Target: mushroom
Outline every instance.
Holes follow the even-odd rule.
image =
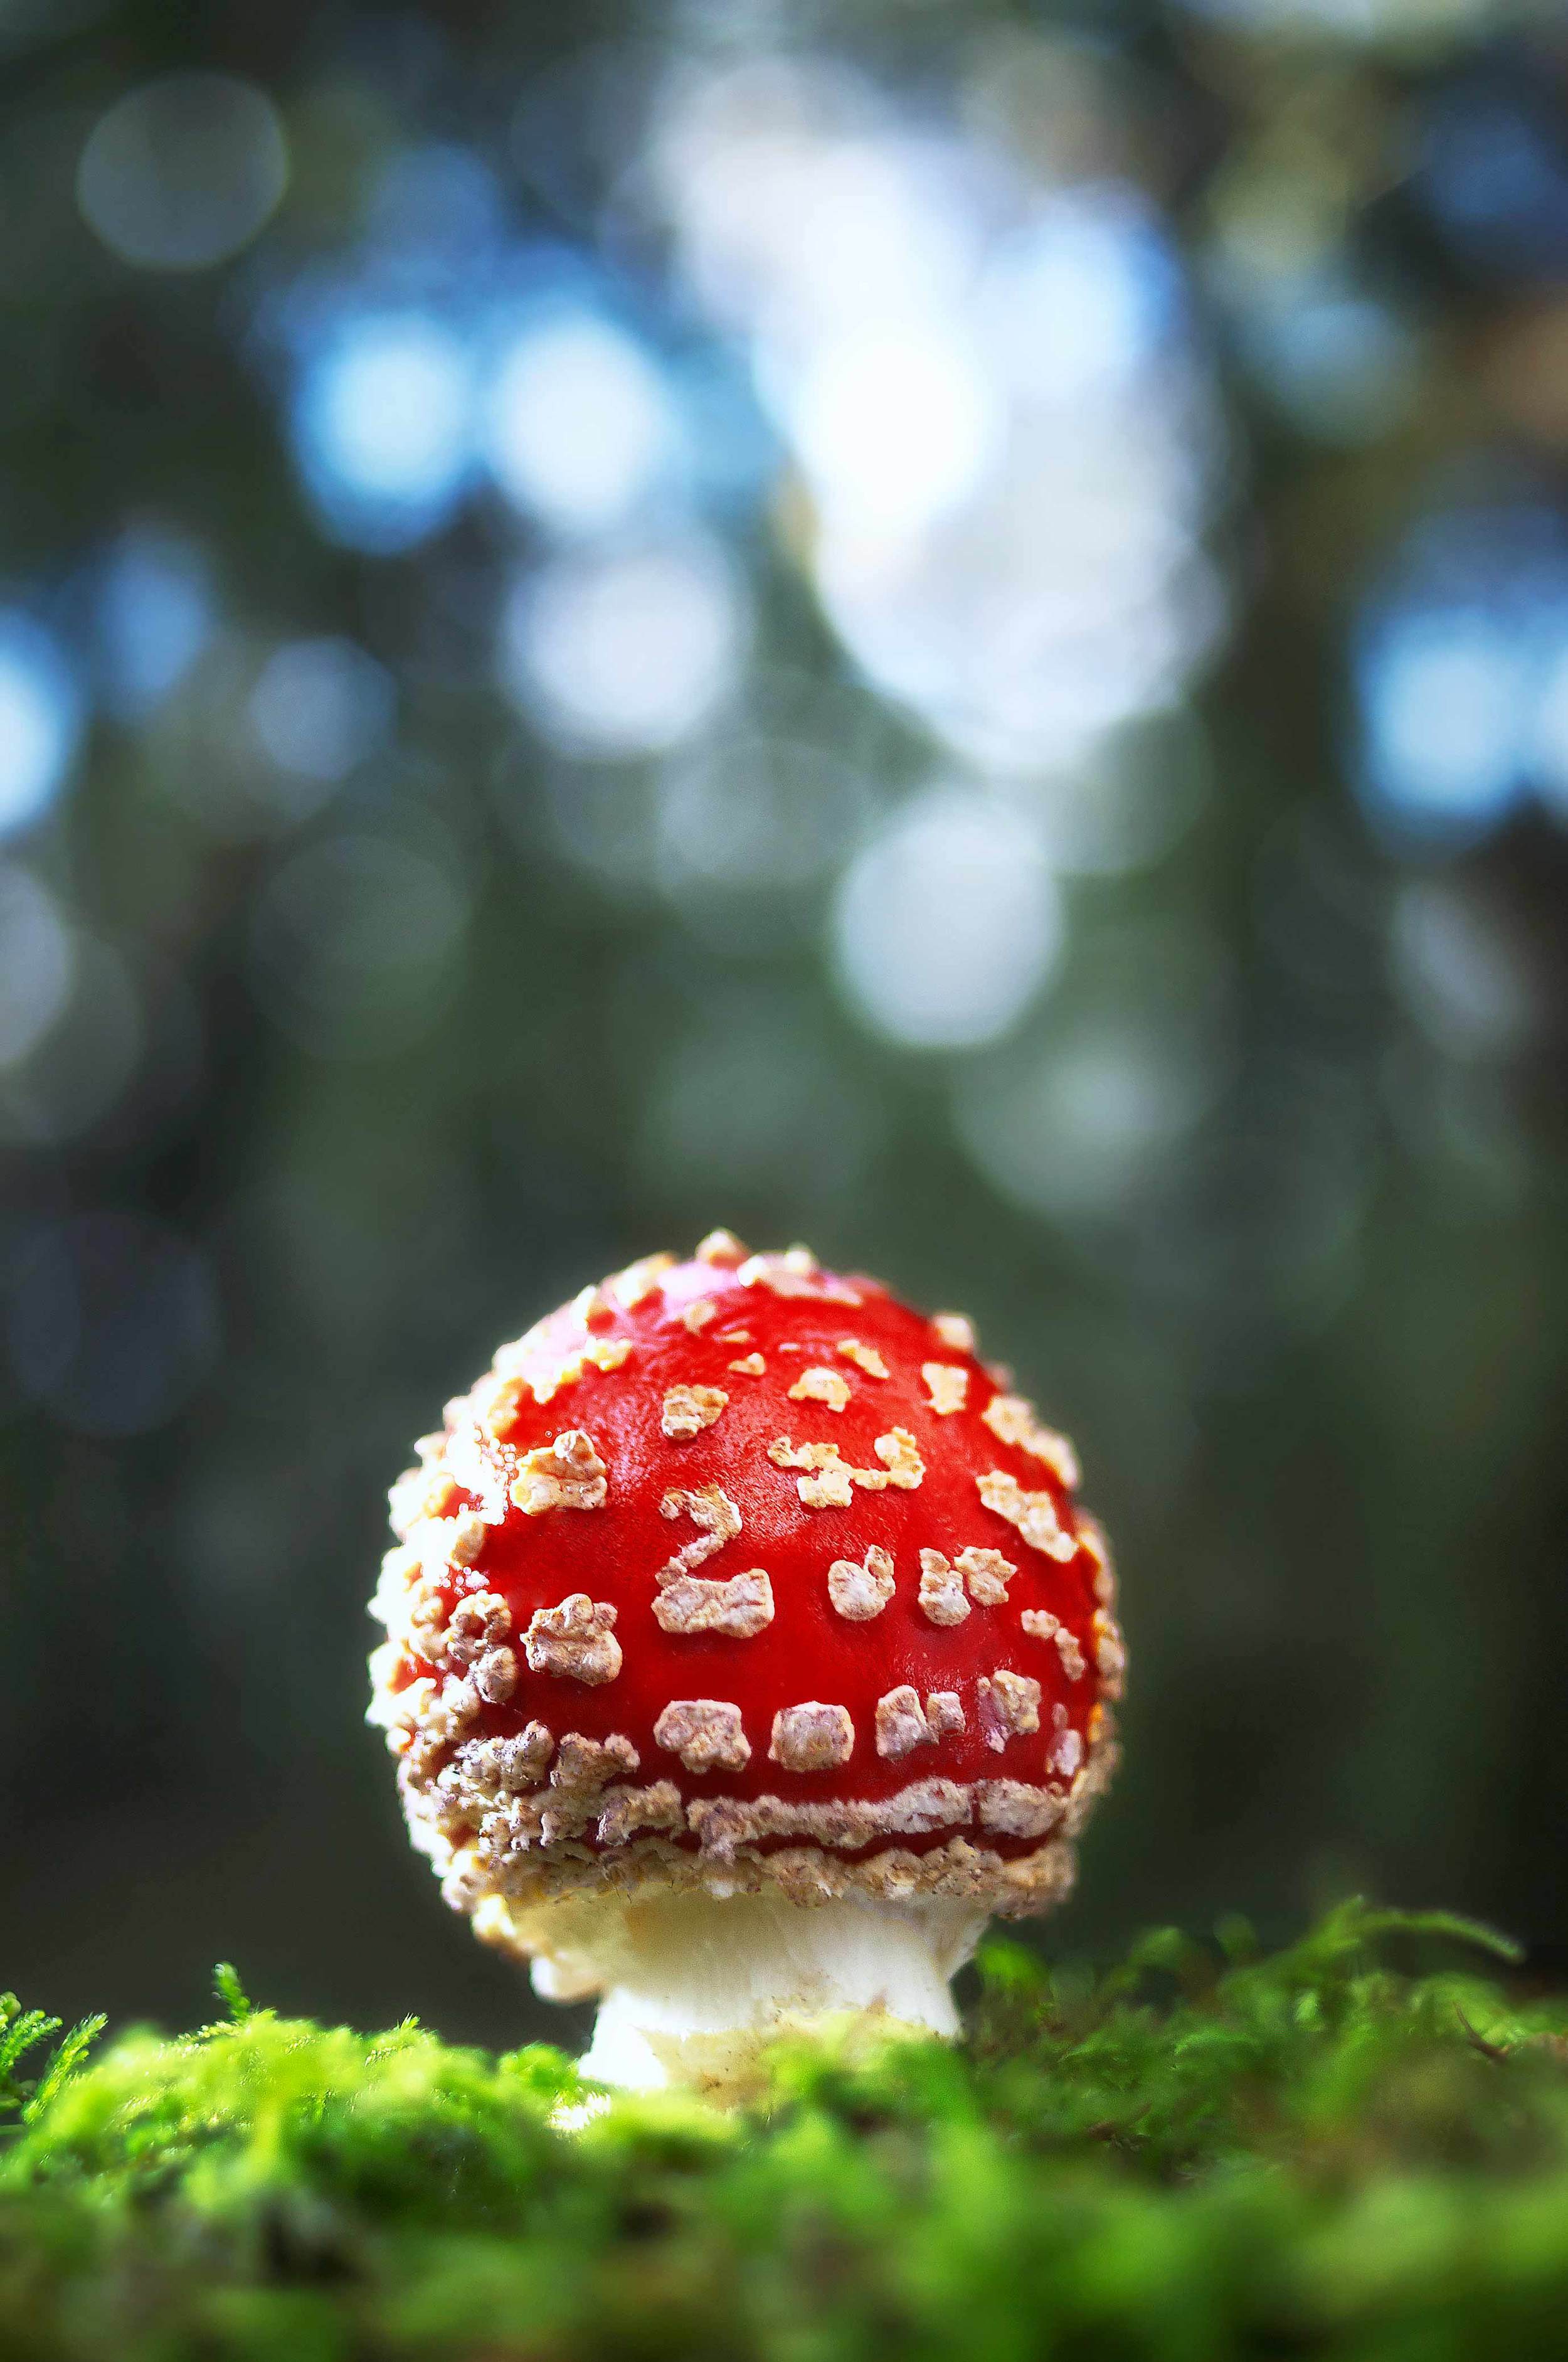
[[[760,2045],[780,2029],[811,2025],[955,2034],[950,1982],[990,1917],[1041,1913],[1070,1890],[1077,1834],[1114,1766],[1113,1713],[1125,1664],[1104,1537],[1077,1504],[1072,1447],[982,1362],[961,1315],[922,1316],[872,1280],[826,1272],[805,1249],[756,1255],[718,1231],[687,1262],[653,1255],[584,1292],[499,1353],[392,1490],[394,1533],[372,1607],[389,1634],[373,1656],[371,1719],[386,1729],[412,1837],[482,1940],[531,1965],[536,1990],[560,2001],[603,1995],[586,2070],[621,2085],[692,2082],[723,2098],[745,2088]]]

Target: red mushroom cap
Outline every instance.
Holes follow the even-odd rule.
[[[392,1495],[395,1532],[374,1606],[391,1635],[373,1658],[374,1718],[387,1727],[412,1832],[482,1935],[524,1952],[536,1948],[537,1906],[570,1895],[685,1885],[722,1894],[773,1883],[803,1903],[855,1891],[892,1899],[944,1894],[1015,1915],[1046,1907],[1071,1884],[1073,1838],[1114,1765],[1113,1718],[1124,1662],[1105,1540],[1076,1501],[1073,1449],[980,1361],[961,1315],[922,1316],[871,1280],[826,1273],[805,1250],[755,1257],[721,1231],[686,1263],[655,1255],[584,1293],[497,1354],[492,1371],[457,1402]]]

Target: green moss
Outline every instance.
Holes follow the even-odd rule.
[[[767,2104],[728,2119],[689,2099],[619,2097],[593,2114],[571,2062],[542,2046],[502,2057],[446,2045],[412,2022],[374,2036],[281,2018],[249,2003],[232,1970],[218,1971],[225,2021],[178,2041],[133,2030],[83,2064],[93,2027],[76,2030],[33,2081],[21,2072],[59,2027],[0,2003],[0,2353],[7,2362],[306,2362],[456,2354],[469,2361],[851,2362],[885,2352],[917,2361],[1316,2355],[1393,2362],[1568,2353],[1568,2000],[1533,2001],[1458,1962],[1485,1931],[1347,1905],[1289,1950],[1264,1959],[1237,1923],[1211,1948],[1161,1932],[1111,1973],[1054,1972],[1016,1944],[988,1948],[966,2046],[896,2045],[867,2065],[797,2045],[776,2053]]]

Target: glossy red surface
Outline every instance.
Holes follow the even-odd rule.
[[[529,1516],[509,1505],[470,1569],[454,1572],[447,1596],[494,1590],[511,1607],[521,1679],[507,1705],[484,1707],[473,1737],[509,1736],[537,1717],[556,1733],[628,1737],[641,1755],[640,1781],[673,1778],[686,1795],[882,1798],[918,1779],[1014,1780],[1066,1790],[1066,1772],[1049,1761],[1066,1728],[1084,1740],[1102,1688],[1095,1661],[1095,1560],[1084,1546],[1064,1563],[1029,1546],[1013,1525],[982,1505],[976,1478],[999,1469],[1032,1492],[1050,1491],[1067,1531],[1077,1530],[1071,1496],[1038,1456],[998,1440],[979,1416],[999,1389],[980,1361],[943,1342],[929,1320],[869,1280],[818,1274],[811,1294],[778,1294],[728,1269],[696,1261],[670,1268],[636,1306],[567,1307],[533,1332],[521,1360],[502,1365],[545,1381],[584,1341],[625,1339],[632,1352],[616,1370],[589,1368],[542,1404],[525,1387],[513,1417],[487,1436],[480,1417],[491,1379],[449,1407],[445,1463],[483,1469],[449,1507],[499,1507],[520,1456],[573,1427],[587,1430],[608,1471],[605,1506]],[[714,1581],[761,1567],[771,1576],[776,1617],[756,1638],[666,1634],[654,1618],[659,1571],[698,1529],[660,1514],[667,1492],[718,1484],[740,1509],[743,1530],[695,1571]],[[533,1614],[577,1591],[614,1605],[624,1663],[616,1679],[595,1686],[529,1670],[520,1647]],[[877,1469],[876,1440],[900,1426],[914,1437],[925,1471],[916,1489],[855,1490],[849,1507],[803,1506],[796,1472],[768,1459],[775,1439],[834,1444],[849,1464]],[[1001,1551],[1017,1567],[1005,1605],[977,1606],[955,1627],[934,1626],[917,1603],[922,1548],[956,1557],[970,1545]],[[736,1704],[753,1752],[745,1768],[692,1775],[652,1735],[662,1708],[683,1697]],[[790,1772],[767,1755],[775,1710],[808,1700],[844,1705],[855,1723],[853,1758],[833,1771]],[[966,1729],[892,1760],[876,1751],[876,1706],[880,1696],[899,1684],[959,1694]],[[1001,1669],[1041,1682],[1040,1729],[995,1749],[985,1742],[976,1684]],[[859,1560],[872,1544],[890,1553],[898,1589],[885,1610],[868,1622],[847,1621],[830,1602],[827,1575],[835,1559]],[[660,1429],[666,1389],[683,1384],[720,1387],[729,1400],[714,1424],[689,1440],[671,1440]],[[1077,1639],[1086,1670],[1069,1680],[1055,1643],[1025,1631],[1021,1615],[1047,1608]],[[841,1374],[850,1392],[844,1410],[790,1398],[789,1388],[813,1364]],[[966,1369],[966,1407],[938,1416],[921,1372],[929,1361]],[[888,1378],[869,1376],[838,1350],[845,1339],[877,1349]],[[694,1333],[681,1315],[700,1298],[715,1304],[714,1317]],[[764,1375],[738,1374],[729,1365],[754,1352],[765,1357]],[[432,1669],[409,1658],[399,1685]]]

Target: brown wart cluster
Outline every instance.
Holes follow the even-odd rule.
[[[678,1887],[720,1894],[773,1887],[802,1904],[845,1893],[955,1896],[1013,1915],[1044,1909],[1071,1885],[1074,1839],[1115,1765],[1113,1716],[1126,1665],[1104,1535],[1077,1504],[1073,1448],[977,1356],[972,1325],[960,1315],[921,1316],[872,1281],[824,1273],[806,1250],[755,1256],[720,1231],[687,1264],[654,1255],[588,1290],[502,1351],[392,1491],[394,1532],[372,1607],[389,1635],[372,1659],[372,1708],[396,1757],[410,1830],[481,1934],[526,1952],[539,1945],[538,1908],[574,1894]]]

